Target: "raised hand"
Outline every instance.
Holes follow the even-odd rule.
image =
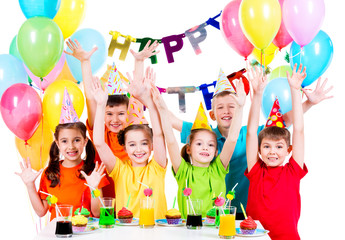
[[[307,97],[309,102],[313,105],[315,105],[326,99],[329,99],[334,97],[332,96],[326,96],[333,88],[333,86],[328,87],[330,88],[325,89],[328,79],[326,78],[322,83],[321,77],[318,78],[316,89],[315,87],[314,91],[310,92],[306,89],[303,88],[302,90]]]
[[[154,82],[151,82],[151,90],[152,100],[156,106],[158,110],[168,110],[168,108],[160,93],[160,92],[156,86],[155,86]]]
[[[244,86],[242,78],[240,78],[240,80],[236,87],[236,95],[232,94],[230,95],[235,101],[238,107],[243,107],[245,103],[246,98],[246,94],[244,88]]]
[[[64,50],[65,53],[74,57],[82,62],[83,61],[89,61],[92,55],[98,48],[96,45],[92,50],[88,52],[83,49],[79,42],[75,39],[74,42],[70,39],[69,38],[66,42],[67,45],[72,52],[73,53],[68,52]]]
[[[257,94],[262,94],[267,82],[267,75],[264,75],[264,72],[262,67],[255,66],[253,67],[249,67],[247,62],[247,66],[248,78],[249,82],[251,82],[252,89],[254,94],[259,93]]]
[[[96,162],[95,167],[91,174],[89,175],[87,175],[84,171],[80,171],[81,173],[84,177],[87,182],[87,184],[94,188],[98,188],[98,186],[101,180],[105,175],[104,170],[105,170],[105,166],[102,161],[101,166],[98,166],[98,162]]]
[[[108,99],[108,95],[107,88],[106,84],[104,84],[104,88],[102,88],[102,85],[98,77],[93,76],[92,79],[92,87],[91,91],[94,98],[97,104],[106,104],[106,103]]]
[[[20,163],[20,167],[22,171],[21,173],[15,172],[16,175],[20,176],[25,185],[27,186],[34,183],[38,176],[42,173],[43,169],[41,169],[37,172],[34,172],[31,166],[31,163],[29,158],[28,157],[27,162],[24,158],[22,163],[21,161]]]
[[[152,42],[154,43],[150,45],[151,41],[152,40],[149,40],[142,51],[138,52],[138,53],[134,51],[131,49],[130,51],[131,53],[137,61],[141,61],[145,60],[145,59],[150,57],[159,53],[159,51],[155,51],[155,50],[159,45],[160,44],[156,41]]]
[[[304,79],[305,79],[306,75],[306,68],[305,66],[302,72],[302,65],[301,63],[297,71],[296,68],[297,70],[297,62],[294,66],[291,77],[288,71],[287,72],[287,77],[289,84],[291,88],[299,90]]]

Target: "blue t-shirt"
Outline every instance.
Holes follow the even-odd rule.
[[[248,179],[243,175],[247,167],[246,148],[246,142],[247,126],[243,126],[240,131],[239,135],[234,152],[230,161],[229,168],[229,173],[225,176],[226,189],[226,193],[229,191],[238,183],[237,187],[235,189],[236,192],[234,201],[232,199],[231,205],[237,207],[237,212],[242,212],[240,205],[241,202],[245,208],[247,203],[249,183]],[[188,137],[190,133],[193,123],[187,122],[183,122],[182,130],[180,135],[182,143],[187,143]],[[218,128],[211,128],[217,134],[218,154],[221,152],[224,145],[226,139],[221,134]],[[258,134],[264,127],[264,125],[258,127]]]

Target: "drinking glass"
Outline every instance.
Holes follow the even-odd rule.
[[[187,199],[187,218],[186,225],[188,229],[201,229],[202,227],[202,201],[201,199],[197,199],[191,200],[192,199]]]
[[[155,224],[154,213],[154,199],[150,198],[146,197],[148,198],[141,199],[140,202],[140,209],[139,226],[142,228],[153,228]]]
[[[115,202],[115,198],[107,197],[103,197],[105,198],[101,198],[101,200],[103,203],[100,208],[100,212],[99,227],[102,228],[114,228],[115,222],[114,206]]]
[[[236,232],[235,223],[236,211],[236,207],[231,206],[231,207],[224,208],[220,208],[219,210],[220,216],[219,235],[220,238],[225,239],[230,239],[235,238]]]
[[[63,238],[67,238],[72,237],[73,232],[72,231],[72,222],[71,222],[73,206],[64,204],[58,205],[56,204],[55,208],[56,212],[56,229],[55,233],[56,237]]]

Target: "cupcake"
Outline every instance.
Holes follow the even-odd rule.
[[[118,218],[121,224],[122,223],[131,223],[133,218],[133,213],[129,210],[127,208],[123,207],[118,213]]]
[[[86,217],[87,219],[90,215],[90,213],[87,208],[82,207],[81,211],[79,214],[80,208],[78,208],[75,210],[74,215],[82,215]]]
[[[72,227],[73,233],[79,233],[84,231],[87,225],[88,221],[88,220],[85,216],[81,215],[76,215],[72,217]]]
[[[211,223],[213,224],[215,223],[216,215],[216,208],[211,208],[211,209],[207,211],[206,215],[206,219],[207,223]]]
[[[249,215],[248,218],[244,220],[240,223],[240,229],[242,234],[246,234],[249,235],[254,234],[255,231],[257,227],[257,225],[253,219],[252,219]]]
[[[166,216],[167,223],[170,224],[179,224],[181,221],[181,213],[176,209],[171,209],[167,211],[165,216]]]

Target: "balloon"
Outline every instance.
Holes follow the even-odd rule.
[[[221,19],[221,23],[220,28],[223,36],[228,45],[235,50],[238,54],[246,58],[253,52],[254,46],[251,44],[243,33],[239,23],[239,16],[238,18],[239,7],[241,3],[241,0],[234,0],[228,3],[222,12]]]
[[[60,28],[62,32],[64,39],[66,39],[74,33],[77,29],[83,20],[84,16],[85,8],[85,1],[83,0],[62,0],[60,8],[57,14],[54,19],[54,21]]]
[[[252,54],[257,61],[262,65],[266,66],[271,63],[275,56],[278,50],[277,46],[275,46],[272,42],[264,51],[264,55],[263,53],[262,55],[260,50],[256,48],[254,49]]]
[[[18,49],[21,56],[26,66],[29,68],[32,73],[38,77],[45,77],[54,67],[59,60],[61,56],[63,49],[63,44],[64,44],[61,32],[58,26],[51,19],[44,17],[34,17],[26,20],[19,30],[17,39]]]
[[[83,29],[79,30],[71,36],[71,39],[76,39],[81,45],[85,51],[90,51],[94,46],[98,46],[98,50],[92,55],[90,59],[92,71],[94,73],[98,71],[102,66],[105,62],[107,57],[107,50],[105,41],[102,35],[97,31],[93,29]],[[68,55],[66,57],[67,63],[72,74],[79,84],[82,80],[81,64],[79,60],[72,56]]]
[[[37,171],[45,167],[47,162],[49,158],[49,153],[51,144],[53,141],[53,135],[49,127],[48,122],[42,119],[36,131],[32,137],[27,141],[27,144],[22,140],[16,137],[15,140],[16,147],[20,154],[23,159],[29,158],[31,163],[32,168]],[[41,125],[43,121],[43,126]]]
[[[34,89],[27,85],[22,83],[17,83],[8,88],[3,94],[1,101],[1,114],[4,121],[8,128],[19,138],[23,140],[27,140],[30,139],[36,130],[41,120],[42,114],[42,105],[41,100],[39,96]]]
[[[28,19],[32,17],[39,16],[47,17],[53,19],[58,11],[59,9],[61,0],[19,0],[19,3],[22,11],[26,18]]]
[[[280,49],[282,49],[293,41],[292,37],[291,37],[286,28],[284,21],[284,17],[282,17],[282,19],[280,27],[277,34],[273,40],[274,45],[275,45]],[[283,5],[285,0],[279,0],[280,6],[281,7],[282,15],[284,15],[283,10]]]
[[[23,65],[23,63],[15,57],[9,54],[0,54],[0,97],[7,88],[16,83],[27,83],[28,77]]]
[[[292,75],[292,70],[290,66],[288,65],[282,65],[284,66],[280,66],[276,68],[270,73],[268,77],[268,81],[270,81],[276,78],[286,78],[287,76],[286,72],[289,72],[290,76]]]
[[[267,48],[272,41],[276,35],[279,29],[281,22],[281,9],[278,0],[243,0],[240,6],[239,11],[239,21],[243,32],[249,41],[257,48],[261,50]]]
[[[69,80],[77,84],[77,82],[70,71],[70,70],[68,66],[67,62],[66,60],[61,71],[56,80],[56,81],[59,80]]]
[[[292,69],[295,63],[297,63],[297,65],[302,64],[306,67],[306,71],[307,75],[302,84],[302,88],[311,84],[316,80],[326,71],[330,64],[332,60],[333,56],[333,44],[329,36],[325,32],[321,30],[312,41],[301,49],[301,47],[295,42],[292,43],[290,50],[290,64]]]
[[[53,82],[49,85],[45,92],[43,99],[43,112],[46,120],[49,124],[50,129],[55,133],[55,128],[59,123],[61,112],[61,108],[64,94],[64,90],[66,87],[69,94],[75,110],[79,118],[83,112],[84,104],[84,97],[82,92],[79,88],[78,85],[68,80],[61,80]]]
[[[319,31],[323,22],[325,14],[325,5],[323,0],[290,0],[284,2],[283,7],[283,21],[287,30],[294,41],[299,45],[303,47],[309,43],[316,35]]]
[[[268,118],[269,115],[276,97],[278,97],[279,102],[282,113],[284,114],[292,110],[291,93],[289,84],[287,78],[276,78],[267,83],[263,93],[262,100],[262,110],[265,117]]]
[[[53,69],[52,69],[46,77],[43,77],[43,81],[32,73],[30,71],[26,66],[24,66],[26,71],[27,72],[29,76],[33,81],[40,89],[45,90],[49,85],[50,84],[55,81],[57,77],[60,73],[64,65],[65,61],[65,53],[62,53],[60,59]]]
[[[21,61],[23,61],[19,53],[17,45],[17,35],[12,39],[9,51],[9,55],[10,54],[14,56],[20,60]]]

